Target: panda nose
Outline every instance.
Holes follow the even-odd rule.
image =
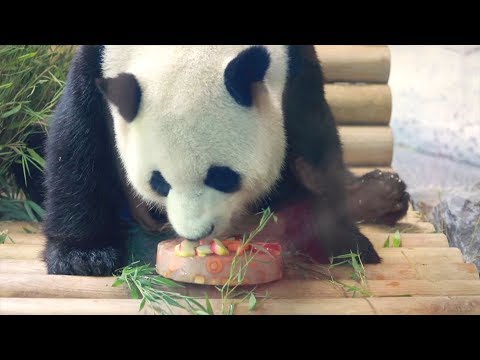
[[[207,175],[204,182],[208,186],[223,193],[232,193],[238,191],[240,188],[240,175],[229,167],[221,166],[211,166],[208,171]]]
[[[153,171],[151,177],[150,181],[150,185],[154,191],[155,191],[162,196],[166,197],[168,194],[171,188],[170,184],[166,181],[162,174],[158,171]]]

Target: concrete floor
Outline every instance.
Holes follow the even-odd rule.
[[[392,127],[394,132],[396,145],[404,145],[433,155],[445,157],[480,166],[480,45],[465,46],[445,45],[391,45],[392,61],[391,74],[389,83],[392,89],[393,100]]]
[[[452,246],[460,248],[466,260],[475,262],[480,269],[480,53],[480,45],[464,46],[439,45],[419,46],[396,46],[391,46],[392,62],[390,82],[393,98],[392,128],[395,140],[393,166],[407,184],[415,208],[424,212],[440,231],[445,232]]]

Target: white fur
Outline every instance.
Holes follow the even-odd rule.
[[[286,150],[286,142],[281,101],[287,73],[287,49],[283,46],[266,46],[270,54],[271,62],[264,82],[255,86],[254,107],[246,108],[238,105],[224,86],[224,71],[227,64],[248,46],[217,45],[213,46],[106,46],[103,61],[103,72],[105,77],[114,77],[123,72],[135,74],[142,90],[142,99],[138,115],[131,123],[127,123],[119,114],[115,106],[110,104],[115,128],[116,142],[128,179],[139,194],[145,201],[166,209],[169,220],[178,235],[189,238],[197,238],[206,232],[212,224],[216,226],[213,236],[226,231],[235,215],[243,211],[246,206],[269,192],[280,175]],[[242,190],[232,194],[226,194],[203,185],[208,170],[211,165],[228,166],[242,175]],[[154,170],[159,170],[172,187],[167,198],[162,197],[151,189],[149,181]]]

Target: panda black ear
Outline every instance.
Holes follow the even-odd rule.
[[[127,122],[132,122],[138,113],[140,105],[142,92],[139,83],[134,75],[127,73],[122,73],[114,78],[106,78],[96,79],[95,81],[99,89],[104,96],[115,105],[116,105],[120,114],[124,117]]]
[[[253,46],[243,51],[236,57],[230,61],[225,70],[224,75],[224,80],[226,88],[235,101],[242,106],[250,107],[253,103],[252,88],[252,84],[263,80],[270,64],[270,56],[266,48],[262,46]]]

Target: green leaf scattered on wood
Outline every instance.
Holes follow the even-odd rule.
[[[397,230],[394,235],[393,242],[393,247],[396,248],[402,247],[402,243],[400,234],[399,230]]]
[[[252,293],[251,292],[249,299],[249,305],[248,310],[251,311],[255,310],[257,305],[257,300],[254,294]]]
[[[387,248],[390,247],[390,235],[388,235],[386,240],[383,245],[383,248]]]

